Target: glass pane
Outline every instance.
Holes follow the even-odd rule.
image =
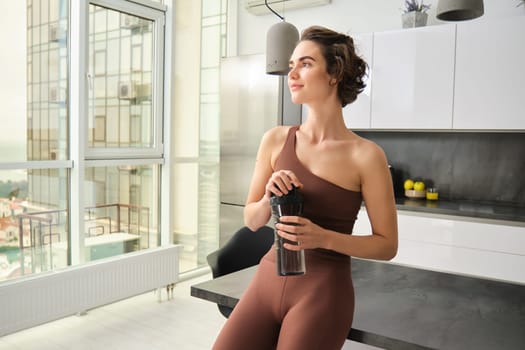
[[[68,220],[67,215],[68,171],[64,169],[40,169],[36,170],[0,170],[0,281],[17,277],[68,266]]]
[[[211,164],[183,163],[174,165],[174,171],[176,175],[174,182],[174,191],[181,195],[174,197],[174,214],[177,219],[175,223],[173,238],[174,243],[184,245],[180,257],[180,271],[189,271],[207,265],[206,258],[208,254],[218,248],[219,206],[219,164]]]
[[[202,50],[201,61],[201,68],[209,68],[218,67],[220,63],[220,27],[219,25],[202,28],[202,41],[201,46]]]
[[[199,267],[198,246],[198,231],[199,219],[198,210],[194,210],[199,207],[199,166],[197,162],[192,163],[178,163],[173,165],[173,172],[175,175],[173,179],[173,191],[179,195],[174,196],[172,215],[174,219],[173,243],[180,244],[185,248],[180,251],[180,256],[179,265],[180,271],[189,271]]]
[[[85,226],[85,233],[86,261],[94,260],[158,246],[160,241],[159,230],[159,165],[129,165],[127,166],[103,167],[93,167],[86,169],[85,180],[86,199],[84,216]]]
[[[89,68],[92,75],[89,93],[89,113],[88,148],[150,148],[154,146],[153,130],[154,120],[151,106],[152,100],[151,79],[153,68],[153,21],[90,4],[89,31]]]
[[[211,16],[215,16],[220,15],[221,5],[221,1],[213,0],[203,0],[202,5],[202,16],[203,18]]]
[[[67,0],[55,0],[53,1],[4,1],[0,6],[0,21],[8,30],[0,31],[0,45],[5,48],[9,48],[9,54],[0,55],[0,66],[10,68],[3,70],[0,86],[0,104],[2,108],[0,115],[0,123],[3,127],[0,142],[0,153],[4,162],[16,162],[30,160],[64,160],[68,158],[67,142],[68,132],[66,96],[67,98],[67,42],[66,38],[67,28]],[[40,150],[34,153],[29,144]]]

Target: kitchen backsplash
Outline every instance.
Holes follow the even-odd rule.
[[[395,132],[359,131],[358,134],[379,144],[384,150],[390,164],[394,167],[396,195],[403,196],[402,184],[405,178],[422,179],[427,185],[438,188],[440,198],[454,200],[468,200],[484,202],[496,202],[525,206],[525,133],[461,132]]]

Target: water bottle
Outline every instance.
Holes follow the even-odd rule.
[[[304,250],[294,251],[287,249],[283,246],[284,243],[295,244],[298,243],[284,239],[275,232],[275,241],[277,265],[277,272],[279,276],[300,275],[305,274],[305,263]],[[303,212],[303,198],[298,188],[294,187],[288,193],[282,196],[277,196],[273,194],[270,199],[271,210],[274,221],[278,223],[281,216],[301,216]]]

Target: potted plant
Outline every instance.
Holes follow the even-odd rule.
[[[430,4],[424,4],[422,0],[421,1],[415,0],[405,0],[405,2],[402,17],[403,28],[408,28],[424,26],[426,25],[428,17],[426,11],[430,9]]]

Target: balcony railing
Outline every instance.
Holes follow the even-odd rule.
[[[32,273],[51,270],[56,267],[57,259],[67,259],[67,261],[61,261],[57,264],[69,265],[70,261],[68,233],[68,225],[67,210],[49,210],[36,212],[17,214],[19,226],[19,242],[21,274]],[[133,245],[127,244],[124,252],[149,248],[150,244],[150,208],[128,204],[114,203],[85,208],[84,220],[85,224],[84,238],[86,238],[85,245],[99,245],[124,241],[121,237],[135,237]],[[112,240],[97,239],[96,237],[103,238],[109,235],[115,235],[116,239]],[[61,252],[62,256],[57,258],[57,252]]]

